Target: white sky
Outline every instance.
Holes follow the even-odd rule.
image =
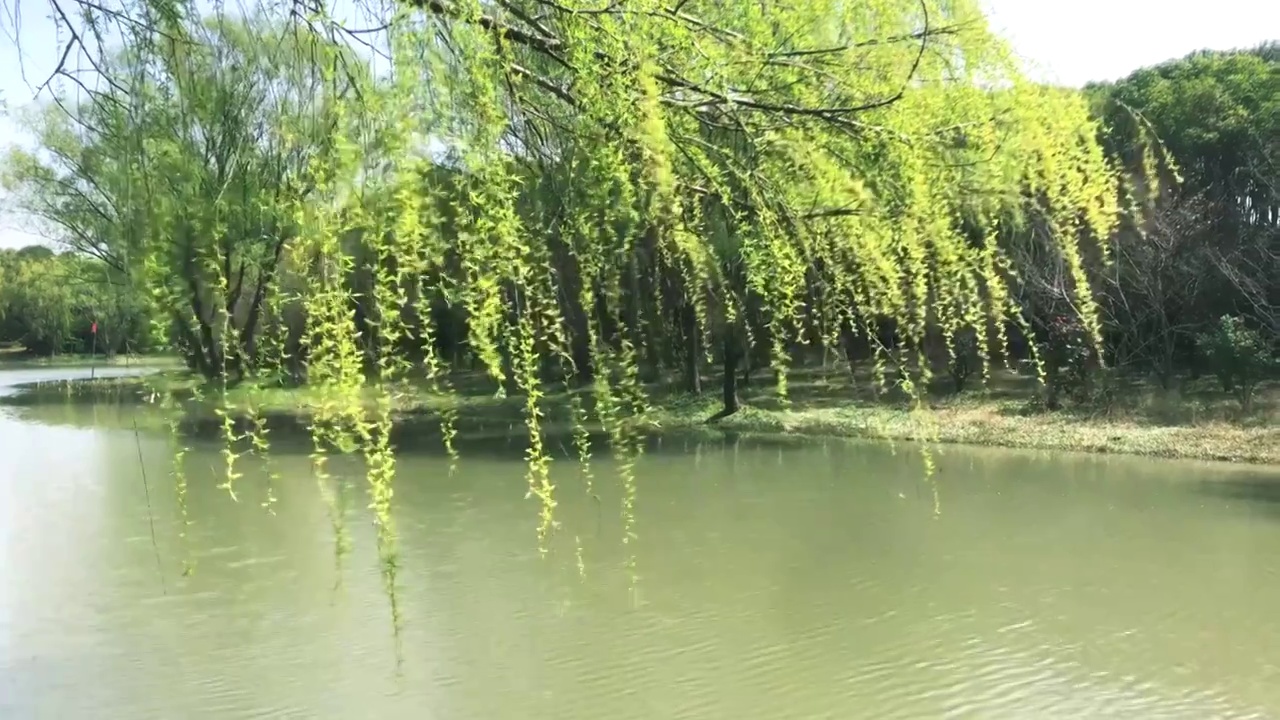
[[[1250,47],[1269,40],[1280,40],[1280,0],[1048,0],[981,0],[989,12],[993,28],[1009,40],[1039,78],[1077,87],[1091,80],[1119,79],[1136,69],[1200,49],[1226,49]],[[0,0],[0,7],[6,15],[0,26],[11,33],[14,7],[19,9],[22,26],[21,55],[10,34],[0,35],[0,97],[10,108],[30,102],[35,88],[42,83],[57,62],[62,45],[48,14],[48,5],[40,0]],[[14,226],[22,224],[4,212],[4,198],[0,195],[0,247],[17,247],[41,240]],[[0,116],[0,149],[26,141],[9,119]]]

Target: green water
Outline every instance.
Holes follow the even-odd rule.
[[[453,476],[442,456],[423,450],[402,454],[395,502],[402,563],[397,596],[404,626],[396,643],[356,463],[335,460],[334,472],[350,482],[352,552],[336,564],[330,519],[301,444],[279,443],[275,516],[261,509],[263,472],[247,463],[238,504],[216,489],[217,445],[197,444],[189,459],[191,527],[186,551],[180,541],[165,438],[131,430],[131,408],[68,403],[0,410],[0,718],[660,718],[1220,718],[1280,716],[1280,472],[1266,469],[944,448],[935,485],[925,482],[915,449],[865,443],[820,442],[798,445],[664,440],[637,467],[636,542],[624,547],[619,492],[606,460],[596,466],[598,501],[589,497],[572,463],[557,468],[560,528],[545,559],[536,552],[536,501],[526,499],[519,448],[469,449]],[[68,373],[47,369],[0,375],[7,385]],[[185,552],[197,564],[194,576],[180,577]],[[140,444],[149,484],[144,488],[137,451]]]

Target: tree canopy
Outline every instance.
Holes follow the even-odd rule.
[[[1144,161],[1139,145],[1143,136],[1154,136],[1165,149],[1181,182],[1166,170],[1149,212],[1134,217],[1142,221],[1114,238],[1117,267],[1105,302],[1116,332],[1160,349],[1139,354],[1154,357],[1168,375],[1176,346],[1191,347],[1198,332],[1217,324],[1222,315],[1241,316],[1271,339],[1280,336],[1280,142],[1280,62],[1272,45],[1248,51],[1202,52],[1138,71],[1121,81],[1087,88],[1104,123],[1103,145],[1128,168],[1137,171]]]

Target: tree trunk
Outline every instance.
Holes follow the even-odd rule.
[[[591,354],[590,340],[586,326],[585,321],[570,339],[572,359],[574,364],[575,378],[578,382],[589,383],[594,379],[594,371]]]
[[[712,423],[737,412],[740,408],[740,403],[737,391],[738,376],[737,375],[741,350],[737,342],[735,330],[732,326],[726,328],[723,346],[723,409],[707,420]]]
[[[845,357],[850,374],[856,379],[856,362],[861,356],[858,340],[858,335],[849,323],[842,323],[841,332],[841,336]]]
[[[737,373],[739,357],[739,349],[735,341],[734,332],[731,327],[726,334],[724,346],[723,408],[721,412],[721,417],[727,416],[737,412],[741,408],[737,392]]]
[[[682,309],[685,345],[685,372],[686,388],[688,392],[694,395],[701,395],[702,391],[700,375],[700,359],[701,351],[699,339],[699,329],[695,310],[691,304],[686,304]]]
[[[212,357],[212,351],[207,350],[199,335],[191,328],[186,319],[180,312],[174,312],[174,326],[179,338],[180,344],[186,365],[190,369],[200,373],[205,379],[214,379],[220,371],[220,363],[215,364]]]

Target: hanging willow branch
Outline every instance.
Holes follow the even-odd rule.
[[[1095,127],[1079,94],[1029,83],[971,0],[805,0],[797,2],[495,0],[406,0],[367,27],[345,30],[317,7],[264,8],[249,18],[198,18],[192,8],[145,0],[132,15],[123,50],[97,58],[99,72],[116,82],[69,111],[76,122],[45,125],[40,142],[65,152],[27,160],[44,178],[134,212],[74,216],[85,237],[132,238],[126,258],[145,279],[195,369],[227,386],[228,374],[254,382],[286,373],[315,387],[314,462],[344,551],[344,511],[325,470],[328,452],[355,449],[364,457],[384,579],[395,606],[394,425],[397,392],[416,377],[442,396],[442,434],[451,456],[459,418],[448,380],[451,360],[477,362],[499,393],[520,398],[528,437],[528,493],[540,506],[536,530],[543,550],[557,525],[558,493],[544,436],[551,390],[589,382],[591,401],[574,396],[575,450],[584,463],[591,455],[587,422],[602,428],[620,460],[625,542],[634,541],[634,510],[641,497],[632,472],[650,416],[641,374],[680,354],[696,372],[700,356],[724,361],[726,413],[736,410],[735,370],[756,345],[767,349],[781,397],[794,348],[892,320],[903,352],[876,347],[878,377],[893,363],[908,394],[918,400],[930,378],[929,339],[984,338],[983,360],[1001,356],[1008,326],[1027,326],[1014,299],[1018,269],[1001,241],[1032,218],[1059,256],[1069,294],[1096,337],[1098,325],[1081,253],[1101,253],[1119,215],[1117,177],[1095,140]],[[267,448],[261,427],[237,436],[230,392],[221,394],[231,468],[237,441]],[[356,35],[390,60],[390,72],[376,72],[349,44]],[[66,221],[71,204],[45,205],[42,211]],[[93,166],[57,159],[94,157]]]

